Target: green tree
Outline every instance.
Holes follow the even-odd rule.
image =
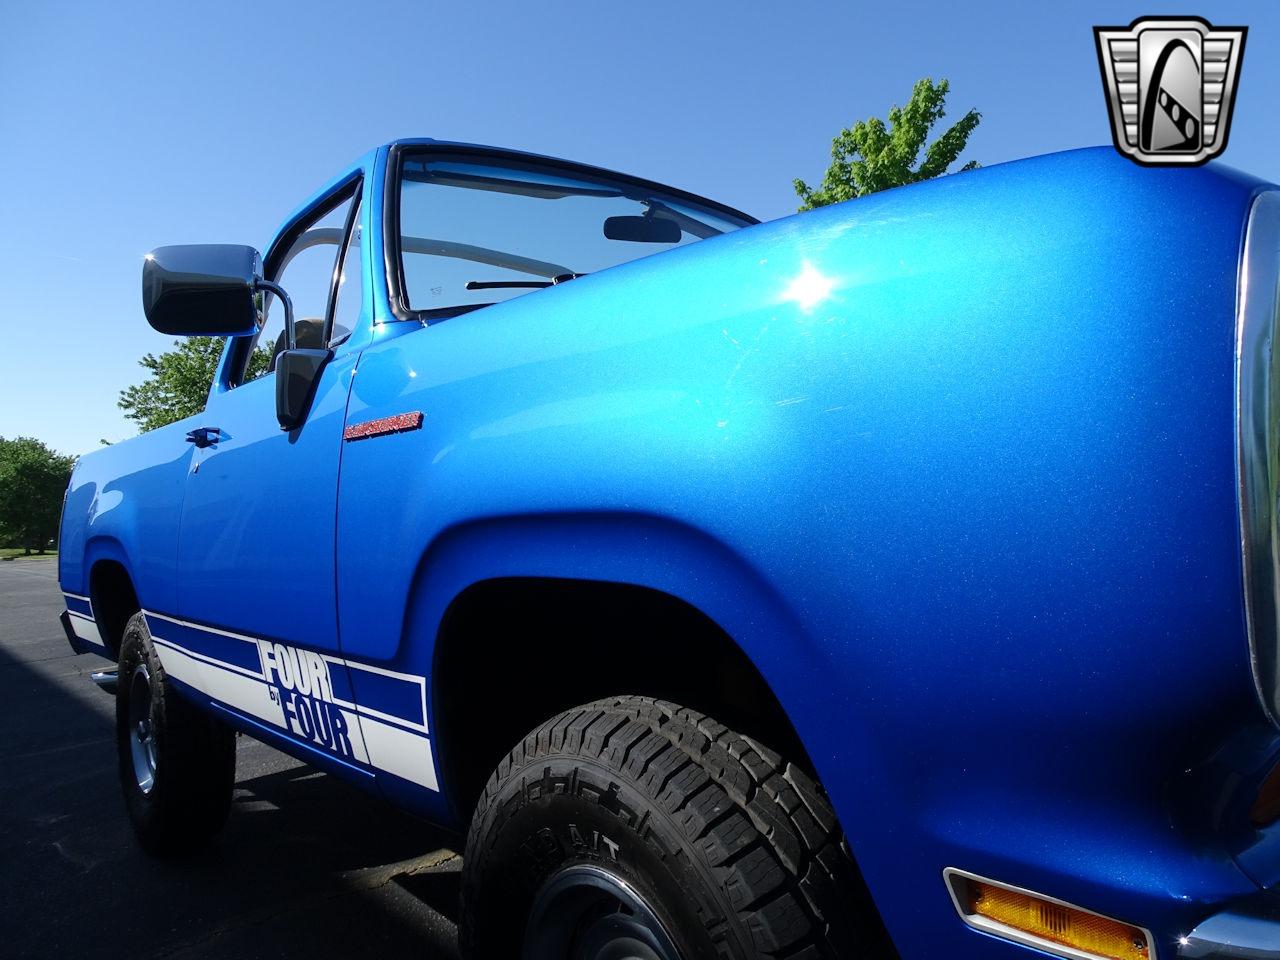
[[[136,421],[143,432],[160,427],[203,411],[218,365],[224,342],[221,338],[194,337],[175,341],[175,349],[156,355],[148,353],[138,362],[148,373],[141,383],[128,387],[120,392],[118,404],[128,418]],[[265,370],[270,360],[271,350],[256,349],[250,359],[248,377],[255,377]]]
[[[7,439],[0,437],[0,542],[7,546],[22,547],[28,555],[34,550],[43,555],[49,542],[57,536],[62,499],[69,481],[74,458],[57,454],[40,441],[30,438]]]
[[[943,117],[949,82],[944,79],[935,84],[931,78],[925,78],[916,83],[906,107],[894,106],[888,113],[888,125],[878,117],[869,118],[841,131],[832,141],[831,163],[819,187],[813,188],[800,179],[792,181],[803,211],[943,175],[964,149],[971,134],[980,122],[981,114],[972,109],[925,148],[932,127]],[[961,172],[977,168],[978,164],[972,160],[961,168]]]

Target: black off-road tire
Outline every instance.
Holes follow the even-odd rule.
[[[467,839],[461,893],[460,937],[464,955],[474,960],[549,960],[526,948],[525,935],[543,927],[528,918],[545,914],[548,894],[583,872],[615,876],[656,918],[681,960],[769,958],[816,960],[895,957],[824,792],[808,775],[764,746],[695,711],[648,698],[629,696],[599,701],[566,712],[535,729],[501,761],[480,798]],[[636,912],[623,895],[622,913]],[[600,937],[596,928],[574,941]]]
[[[174,692],[155,651],[144,616],[138,612],[127,622],[120,646],[116,699],[116,727],[120,779],[128,814],[142,847],[152,855],[168,858],[187,855],[207,844],[227,820],[235,779],[235,733],[231,728],[206,715]],[[149,721],[153,746],[154,769],[150,786],[144,789],[134,754],[138,715],[135,705]],[[150,710],[146,710],[139,683],[149,688]]]

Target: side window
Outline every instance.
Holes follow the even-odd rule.
[[[274,279],[290,296],[294,308],[296,345],[303,348],[324,347],[324,326],[334,279],[334,271],[355,197],[349,197],[303,228],[281,259]],[[263,322],[248,354],[241,383],[245,383],[274,372],[276,356],[287,347],[284,325],[285,310],[273,295],[265,294]],[[340,318],[358,316],[360,305],[359,252],[343,259],[349,282],[343,283],[331,342],[343,339],[350,333],[350,319],[344,327]]]

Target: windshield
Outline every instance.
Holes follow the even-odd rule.
[[[710,206],[704,206],[625,179],[579,175],[561,168],[518,162],[471,162],[427,156],[408,156],[401,165],[400,244],[406,301],[413,311],[436,311],[487,305],[635,259],[740,228],[754,222]]]

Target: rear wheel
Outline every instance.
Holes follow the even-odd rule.
[[[118,669],[116,718],[119,776],[130,820],[141,843],[148,852],[158,856],[176,856],[188,853],[207,843],[223,825],[229,812],[235,772],[235,734],[230,728],[203,713],[174,693],[152,642],[143,614],[137,613],[127,623],[122,638]]]
[[[767,748],[697,712],[645,697],[620,697],[568,711],[531,732],[499,765],[479,802],[468,837],[464,866],[460,934],[464,951],[473,958],[522,957],[526,960],[692,960],[696,958],[864,958],[893,956],[824,792],[801,770]]]

